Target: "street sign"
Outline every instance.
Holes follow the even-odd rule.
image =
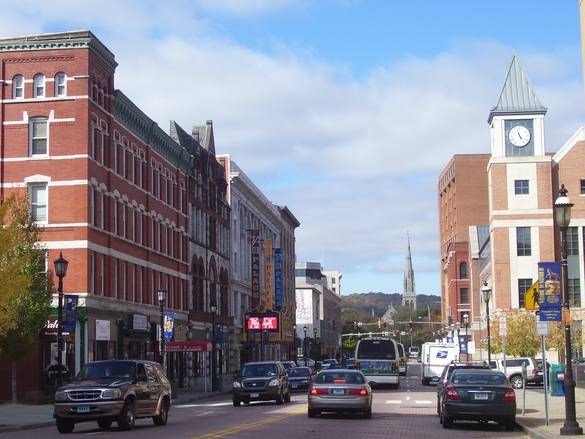
[[[500,336],[506,336],[507,334],[507,322],[505,318],[501,318],[499,322],[499,330]]]
[[[534,311],[539,309],[539,303],[540,285],[538,280],[533,285],[526,290],[524,294],[524,299],[525,309]]]
[[[537,320],[536,323],[536,331],[538,336],[545,336],[549,335],[548,321],[541,321]]]

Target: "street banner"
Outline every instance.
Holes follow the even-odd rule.
[[[539,309],[539,300],[540,292],[539,281],[536,281],[533,285],[524,292],[524,304],[526,310],[534,311]]]
[[[171,341],[173,337],[174,325],[174,321],[176,316],[176,312],[168,312],[164,314],[164,333],[165,341]]]
[[[467,337],[465,336],[459,336],[459,347],[460,353],[464,353],[467,354]]]
[[[250,230],[251,240],[251,288],[252,308],[255,309],[259,304],[260,282],[260,247],[259,230],[255,229]]]
[[[273,275],[273,267],[272,256],[273,252],[272,245],[272,240],[265,239],[263,243],[264,257],[264,271],[265,301],[266,309],[272,310],[274,305]]]
[[[77,317],[76,311],[79,299],[78,295],[64,295],[63,318],[63,332],[69,333],[73,333],[75,332]]]
[[[538,262],[539,297],[540,321],[561,321],[561,309],[562,305],[561,294],[561,274],[560,263],[556,262]]]
[[[283,296],[282,273],[282,248],[274,248],[274,276],[275,298],[275,309],[280,310],[283,306]]]

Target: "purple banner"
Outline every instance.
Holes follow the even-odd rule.
[[[251,284],[252,306],[253,309],[259,305],[260,283],[260,247],[259,230],[255,229],[250,230],[251,240]]]
[[[282,273],[282,248],[274,248],[274,272],[275,294],[275,308],[278,310],[282,309],[283,305],[283,296]]]
[[[538,262],[539,289],[539,316],[540,321],[561,321],[562,296],[561,295],[561,270],[560,263],[556,262]]]

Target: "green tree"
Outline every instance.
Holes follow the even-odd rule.
[[[491,349],[492,353],[502,353],[503,347],[504,337],[499,334],[499,322],[500,318],[505,317],[507,321],[506,350],[506,355],[513,356],[534,356],[540,349],[540,342],[536,332],[535,314],[528,311],[515,309],[499,313],[490,321],[491,337]]]
[[[39,247],[40,229],[30,218],[28,200],[24,197],[14,195],[0,204],[0,357],[10,360],[12,367],[12,400],[16,402],[16,363],[27,356],[34,347],[39,334],[49,316],[52,285],[52,280],[45,272],[45,251]]]

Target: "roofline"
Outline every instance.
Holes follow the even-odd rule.
[[[576,131],[565,143],[559,150],[558,152],[553,155],[552,159],[554,163],[558,164],[573,147],[577,142],[581,141],[585,141],[585,127],[581,126]]]
[[[541,110],[525,110],[519,111],[521,110],[515,111],[495,111],[493,108],[490,113],[487,121],[490,125],[495,115],[496,116],[507,115],[544,115],[548,112],[546,107]]]
[[[301,224],[291,211],[289,209],[286,205],[282,206],[277,206],[281,213],[289,218],[291,222],[295,227],[295,228],[300,226]]]

